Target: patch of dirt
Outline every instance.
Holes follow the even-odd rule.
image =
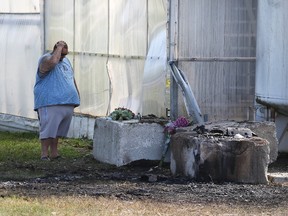
[[[52,161],[43,161],[33,164],[14,164],[14,169],[19,170],[24,170],[33,176],[33,172],[42,173],[42,177],[34,177],[22,179],[3,179],[0,175],[0,196],[3,197],[17,195],[31,197],[44,197],[52,195],[57,196],[74,195],[78,196],[83,195],[97,197],[114,197],[124,200],[146,200],[173,203],[197,203],[201,204],[210,203],[224,203],[230,205],[241,205],[254,206],[258,208],[274,208],[278,206],[287,206],[288,202],[288,186],[284,184],[279,184],[271,183],[267,185],[258,185],[227,183],[199,182],[183,177],[177,176],[175,177],[170,174],[169,164],[165,164],[162,168],[157,167],[158,162],[144,161],[139,161],[123,167],[117,167],[97,162],[91,155],[85,157],[71,160],[63,159]],[[269,167],[270,172],[288,172],[288,157],[280,158],[280,160]]]

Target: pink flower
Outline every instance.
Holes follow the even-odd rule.
[[[176,133],[176,128],[179,127],[185,127],[189,126],[190,123],[189,122],[186,118],[181,116],[182,117],[177,118],[177,120],[173,122],[170,122],[166,124],[164,129],[164,133],[171,135],[175,133]]]

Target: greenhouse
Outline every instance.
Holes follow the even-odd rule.
[[[66,41],[69,47],[68,57],[72,64],[81,97],[81,105],[76,109],[70,135],[76,137],[93,137],[94,118],[106,116],[119,107],[125,107],[143,116],[151,114],[160,117],[175,119],[180,115],[196,119],[190,112],[189,95],[183,87],[184,82],[191,93],[194,107],[191,112],[198,113],[204,121],[234,120],[239,121],[275,121],[281,149],[285,152],[288,138],[287,129],[288,82],[286,57],[287,53],[287,31],[284,24],[287,17],[288,2],[283,0],[273,4],[269,1],[217,0],[184,0],[70,0],[56,1],[32,0],[2,0],[0,8],[0,50],[1,54],[0,85],[0,129],[36,131],[38,127],[37,113],[33,110],[33,90],[38,61],[42,53],[51,52],[55,43],[60,40]],[[175,70],[184,80],[177,80]]]

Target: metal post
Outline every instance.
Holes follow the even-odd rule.
[[[170,0],[168,6],[169,4],[168,25],[168,48],[169,62],[175,62],[176,65],[177,63],[177,53],[178,33],[178,10],[179,0]],[[171,72],[170,74],[170,119],[173,120],[177,119],[178,115],[178,86]]]

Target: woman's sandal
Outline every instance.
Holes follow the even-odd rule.
[[[50,161],[50,158],[46,156],[42,157],[41,156],[41,160],[46,161]]]

